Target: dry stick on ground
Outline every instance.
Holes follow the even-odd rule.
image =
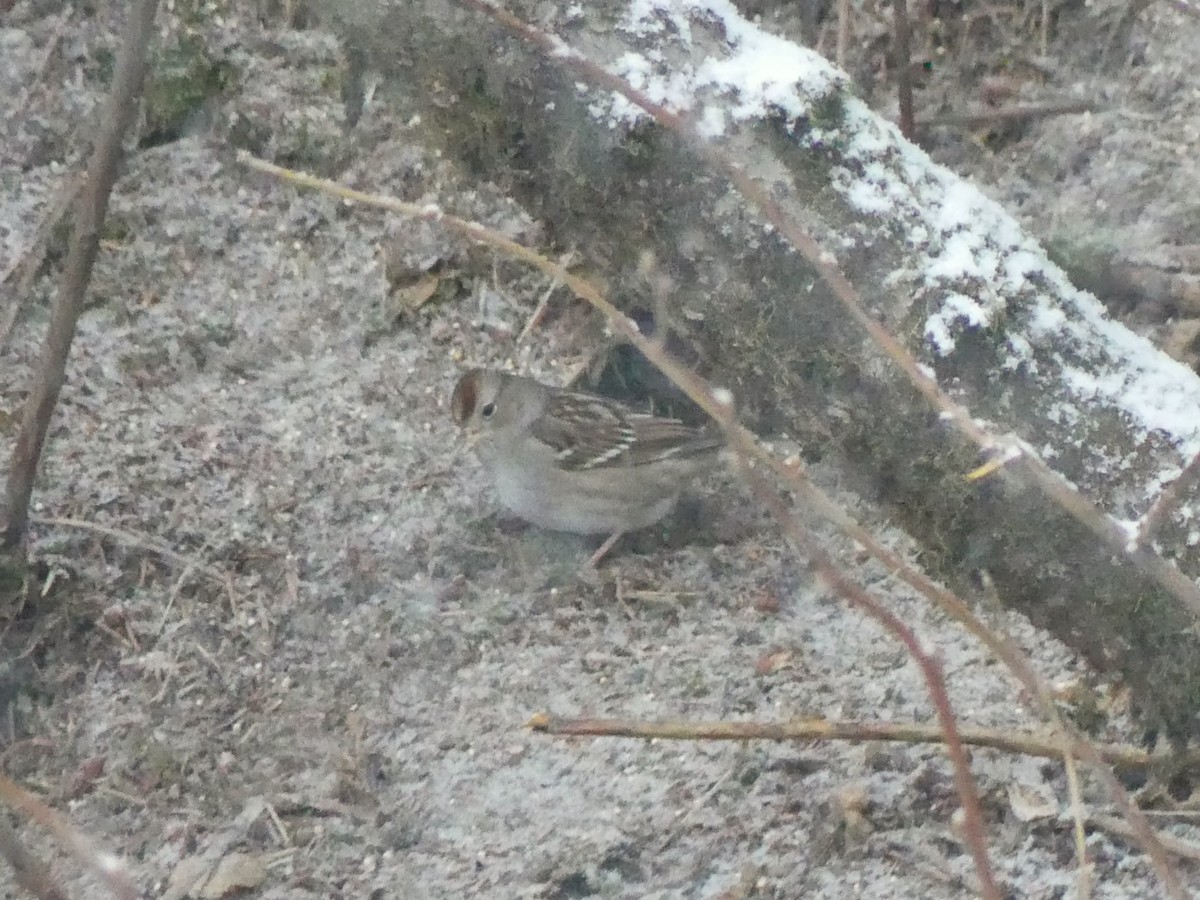
[[[227,576],[218,569],[188,555],[178,552],[165,543],[148,536],[105,525],[69,518],[45,517],[33,516],[29,521],[39,525],[76,529],[90,532],[112,538],[128,545],[150,551],[181,566],[185,572],[194,569],[220,585],[225,586],[228,581]]]
[[[759,444],[755,436],[734,420],[729,407],[717,401],[710,387],[691,371],[663,353],[656,343],[645,338],[631,321],[619,312],[590,282],[572,274],[541,255],[477,223],[448,215],[435,205],[421,206],[348,188],[328,180],[290,170],[254,158],[242,150],[237,159],[252,169],[342,198],[442,225],[457,234],[487,244],[515,259],[529,263],[548,276],[556,279],[605,315],[614,331],[638,349],[723,428],[732,448],[766,466],[802,498],[806,506],[826,518],[859,542],[903,581],[926,596],[993,651],[1028,692],[1045,718],[1064,734],[1061,755],[1075,754],[1095,768],[1120,811],[1129,818],[1135,835],[1173,897],[1185,898],[1165,850],[1145,817],[1087,737],[1058,714],[1051,690],[1010,636],[996,633],[981,621],[959,597],[907,564],[897,553],[888,548],[810,481],[798,464],[780,460]]]
[[[525,724],[531,730],[559,736],[602,736],[665,740],[710,741],[873,741],[912,744],[941,743],[945,735],[939,726],[913,722],[909,723],[833,720],[814,718],[770,724],[734,721],[695,722],[691,721],[646,721],[600,718],[561,718],[539,712]],[[962,727],[957,731],[962,744],[1052,760],[1062,758],[1061,736],[1048,732],[1018,732],[1008,729]],[[1122,772],[1145,773],[1157,768],[1161,761],[1148,751],[1131,745],[1104,745],[1096,748],[1105,763]],[[1188,766],[1200,766],[1200,750],[1188,753]]]
[[[1163,834],[1163,842],[1169,852],[1182,858],[1196,862],[1200,862],[1200,848],[1197,844],[1180,839],[1170,834]],[[1094,814],[1088,818],[1088,824],[1109,832],[1123,839],[1129,840],[1131,836],[1128,823],[1118,818],[1100,814]]]
[[[76,204],[71,243],[51,315],[45,347],[25,409],[12,455],[4,502],[0,509],[0,551],[14,552],[23,542],[34,480],[49,424],[65,378],[65,367],[99,245],[99,240],[112,187],[118,174],[122,140],[134,119],[146,69],[146,51],[152,32],[157,0],[140,0],[128,8],[122,47],[110,91],[99,117],[99,134],[89,166],[87,184]]]
[[[112,894],[122,900],[133,900],[140,895],[124,863],[118,858],[96,847],[94,843],[71,825],[67,819],[56,812],[40,800],[0,774],[0,800],[12,808],[23,812],[51,833],[61,846],[87,868],[97,875],[108,887]]]
[[[1063,476],[1048,467],[1026,442],[989,434],[964,407],[952,400],[900,342],[868,310],[832,255],[825,252],[814,238],[797,223],[770,194],[770,190],[742,170],[718,148],[714,147],[685,117],[652,100],[619,77],[578,53],[557,37],[535,27],[484,0],[458,0],[463,5],[480,12],[529,43],[543,50],[551,60],[576,72],[592,85],[615,91],[688,143],[698,156],[723,175],[804,258],[822,278],[845,309],[924,397],[966,437],[986,451],[1003,450],[1007,461],[1019,466],[1040,490],[1171,595],[1200,620],[1200,587],[1170,562],[1142,548],[1130,548],[1126,530],[1076,490]]]
[[[917,118],[915,125],[920,128],[943,126],[977,127],[1002,122],[1035,119],[1093,112],[1101,108],[1098,104],[1087,102],[1065,102],[1002,108],[984,109],[974,112],[954,113]]]
[[[1196,454],[1176,479],[1165,487],[1154,504],[1143,517],[1137,536],[1138,545],[1148,549],[1156,534],[1176,506],[1183,494],[1200,475],[1200,454]]]
[[[63,180],[52,200],[46,207],[37,227],[25,248],[14,260],[11,266],[0,278],[0,301],[7,297],[7,311],[0,326],[0,346],[6,345],[14,332],[25,300],[45,258],[48,245],[55,228],[76,200],[84,182],[79,172],[71,171]]]
[[[6,816],[0,815],[0,855],[8,861],[14,872],[17,884],[40,900],[66,900],[67,895],[54,880],[45,863],[29,852],[22,843]]]

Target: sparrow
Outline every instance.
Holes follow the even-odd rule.
[[[610,398],[555,388],[532,379],[494,371],[474,369],[463,374],[454,388],[449,407],[455,424],[478,435],[473,446],[492,477],[500,502],[515,515],[544,529],[609,536],[583,568],[594,568],[623,534],[652,525],[668,515],[686,486],[715,466],[725,442],[720,434],[705,428],[693,428],[677,420],[637,412]]]

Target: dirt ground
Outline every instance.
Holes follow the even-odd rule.
[[[119,183],[39,483],[31,548],[45,590],[22,610],[0,611],[0,769],[62,810],[101,846],[125,857],[147,896],[186,896],[188,875],[222,863],[238,873],[192,891],[214,897],[241,884],[258,897],[968,898],[974,873],[953,818],[957,805],[950,767],[938,747],[847,743],[741,744],[548,737],[523,727],[532,715],[779,722],[795,718],[931,721],[924,683],[900,645],[815,581],[731,475],[700,486],[696,503],[713,524],[692,534],[681,518],[618,551],[592,583],[574,573],[596,542],[513,527],[498,516],[484,478],[447,419],[447,393],[466,364],[513,364],[554,381],[575,357],[567,314],[520,344],[516,339],[547,285],[512,264],[455,244],[432,228],[348,207],[247,172],[233,161],[227,136],[252,128],[262,156],[326,171],[355,186],[442,205],[522,235],[538,229],[493,186],[470,184],[428,148],[400,105],[372,104],[355,130],[343,129],[338,42],[317,27],[292,31],[235,10],[192,30],[236,79],[165,142],[134,151]],[[1095,52],[1113,21],[1081,9],[1055,40],[1047,95],[1093,98],[1104,107],[1084,119],[1055,117],[997,136],[938,128],[930,151],[982,183],[1047,238],[1068,225],[1082,234],[1117,235],[1129,258],[1170,271],[1183,247],[1200,247],[1196,164],[1200,127],[1200,20],[1163,1],[1142,14],[1113,55]],[[22,257],[81,151],[84,123],[103,95],[117,37],[103,14],[21,2],[0,21],[0,272]],[[973,753],[996,870],[1015,898],[1073,897],[1077,875],[1063,766],[982,749]],[[826,546],[941,654],[961,723],[1015,729],[1037,724],[1010,677],[971,640],[833,532],[814,522]],[[62,256],[52,238],[49,261],[0,360],[0,434],[10,443]],[[1153,898],[1163,893],[1141,853],[1097,828],[1088,836],[1096,898]],[[1064,648],[1017,617],[993,611],[1051,682],[1104,687]],[[441,259],[440,292],[418,312],[404,311],[389,286],[389,270],[422,272]],[[105,895],[35,827],[20,827],[79,898]],[[832,464],[815,476],[894,546],[914,551],[878,510],[842,489]],[[974,102],[978,83],[937,70],[919,103]],[[1126,308],[1134,325],[1169,336],[1189,310]],[[1113,709],[1096,736],[1136,744],[1142,732]],[[163,18],[166,45],[184,31],[177,11]],[[1200,842],[1198,829],[1163,819],[1173,835]],[[1084,784],[1095,811],[1108,809],[1103,793]],[[1200,890],[1200,870],[1181,863],[1183,877]],[[0,897],[19,896],[3,869]]]

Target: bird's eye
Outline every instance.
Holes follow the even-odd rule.
[[[494,415],[495,409],[495,404],[492,402],[488,402],[481,407],[480,412],[483,419],[490,419]]]

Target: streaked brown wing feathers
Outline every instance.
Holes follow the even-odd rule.
[[[708,451],[721,445],[720,438],[692,428],[676,420],[630,413],[614,401],[587,395],[565,392],[554,395],[543,414],[533,425],[532,430],[535,437],[555,450],[561,467],[575,470],[644,465],[668,458],[680,458]]]

